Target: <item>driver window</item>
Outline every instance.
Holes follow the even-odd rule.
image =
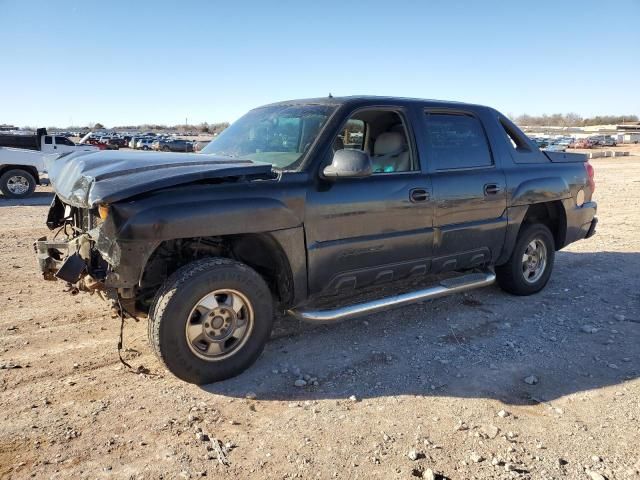
[[[347,122],[334,141],[333,148],[334,152],[341,149],[356,149],[361,150],[369,154],[372,161],[374,174],[385,174],[412,171],[416,169],[416,164],[413,160],[405,127],[401,117],[398,113],[386,110],[364,110],[353,115]]]

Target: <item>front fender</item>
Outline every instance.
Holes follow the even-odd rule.
[[[302,219],[282,201],[274,198],[251,198],[247,199],[228,199],[209,202],[190,202],[167,205],[160,208],[155,207],[139,211],[121,226],[117,236],[121,240],[150,241],[156,242],[169,239],[265,232],[296,227],[302,225]]]

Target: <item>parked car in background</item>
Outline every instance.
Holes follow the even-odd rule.
[[[45,158],[50,157],[55,158],[59,155],[75,152],[89,152],[98,151],[96,147],[86,144],[75,144],[65,136],[55,135],[48,135],[46,129],[39,129],[34,135],[0,134],[0,189],[5,197],[20,198],[26,198],[34,192],[36,185],[44,184],[43,178],[47,173]]]
[[[616,146],[617,144],[616,140],[610,135],[599,135],[595,136],[589,137],[589,139],[595,147],[596,146]]]
[[[149,138],[143,138],[137,141],[136,147],[137,149],[146,150],[150,150],[153,142],[155,141],[155,139]]]
[[[558,143],[553,143],[544,147],[544,150],[548,151],[552,151],[561,152],[566,150],[567,146],[566,145],[562,145]]]
[[[209,141],[197,141],[193,142],[193,151],[195,152],[199,152],[204,148],[211,142]]]
[[[193,143],[189,141],[182,139],[171,139],[173,140],[163,141],[160,142],[158,150],[169,152],[193,152]]]
[[[613,147],[617,146],[617,141],[611,136],[604,136],[601,142],[601,145],[604,146],[609,146]]]
[[[107,141],[107,145],[113,146],[117,149],[126,145],[126,143],[123,138],[116,137],[112,137]]]
[[[578,139],[576,140],[568,146],[568,148],[579,149],[590,149],[594,147],[594,146],[593,142],[589,139],[587,138],[583,138],[585,139]]]
[[[532,139],[536,144],[541,149],[546,147],[549,143],[548,139],[544,138],[537,137],[533,137]]]

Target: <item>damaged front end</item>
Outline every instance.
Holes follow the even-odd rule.
[[[57,231],[52,240],[42,237],[34,243],[39,268],[45,280],[62,280],[68,283],[72,289],[90,292],[107,290],[109,286],[107,280],[109,273],[119,260],[119,246],[109,238],[110,224],[107,215],[102,214],[98,208],[84,209],[64,204],[56,195],[53,201],[47,217],[48,229]]]

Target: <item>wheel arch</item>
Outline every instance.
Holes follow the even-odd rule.
[[[542,223],[548,227],[552,233],[554,238],[555,250],[559,250],[565,246],[567,227],[567,218],[565,208],[560,200],[533,204],[529,206],[523,220],[522,224]]]
[[[248,265],[263,277],[275,298],[285,308],[293,303],[295,295],[294,275],[285,247],[272,233],[251,233],[238,235],[206,237],[196,237],[162,241],[151,254],[143,267],[139,280],[140,293],[148,306],[150,299],[169,276],[179,268],[193,261],[209,257],[220,257],[233,259]]]
[[[559,250],[566,245],[567,225],[567,217],[565,208],[561,200],[555,200],[551,201],[535,203],[528,205],[515,206],[508,209],[508,222],[507,233],[505,239],[505,247],[495,265],[501,265],[508,261],[515,246],[518,236],[524,225],[539,223],[546,225],[550,230],[554,238],[555,250]]]
[[[0,177],[8,171],[16,169],[19,170],[23,170],[29,173],[33,176],[36,181],[36,184],[39,185],[41,184],[38,170],[35,166],[27,165],[12,164],[8,165],[0,165]]]

